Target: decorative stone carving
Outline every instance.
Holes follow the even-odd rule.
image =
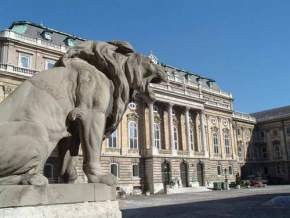
[[[167,81],[166,75],[160,65],[154,63],[147,57],[134,53],[132,46],[126,42],[115,41],[111,42],[100,42],[86,41],[72,48],[56,63],[55,68],[41,72],[23,83],[0,106],[0,184],[22,184],[45,185],[48,181],[41,173],[45,162],[52,151],[56,146],[60,147],[63,160],[61,175],[67,175],[68,182],[73,182],[77,176],[76,170],[72,163],[72,156],[77,156],[81,140],[84,158],[83,169],[90,183],[104,183],[111,185],[117,181],[113,175],[102,175],[100,161],[101,145],[104,135],[110,135],[116,128],[120,122],[130,100],[135,98],[136,94],[147,100],[154,99],[154,95],[150,88],[149,83],[158,83],[162,81]],[[7,88],[5,92],[13,91]]]

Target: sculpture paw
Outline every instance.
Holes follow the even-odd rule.
[[[68,117],[69,120],[71,121],[75,121],[77,119],[82,119],[80,118],[84,117],[84,111],[80,108],[77,108],[73,109],[73,110],[69,112]]]
[[[44,176],[40,174],[35,174],[33,175],[29,175],[29,177],[28,178],[23,180],[22,183],[22,184],[27,185],[33,185],[40,186],[44,186],[48,184],[48,179]]]
[[[86,176],[88,176],[88,182],[91,183],[102,183],[110,186],[118,184],[117,183],[117,177],[115,177],[115,176],[111,174],[101,175],[93,175],[91,174]]]

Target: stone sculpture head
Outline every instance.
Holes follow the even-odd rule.
[[[167,76],[165,72],[163,67],[159,65],[154,63],[151,59],[139,54],[135,53],[130,55],[127,60],[125,66],[125,73],[130,86],[131,92],[131,97],[135,98],[135,93],[138,92],[141,97],[145,98],[145,100],[154,100],[155,96],[150,87],[150,83],[158,83],[167,81]]]

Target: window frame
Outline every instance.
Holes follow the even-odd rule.
[[[220,145],[219,144],[219,139],[218,134],[215,130],[212,134],[212,138],[213,148],[214,154],[219,154],[220,150],[219,152],[220,148],[219,150]]]
[[[118,133],[117,128],[107,139],[107,147],[112,149],[116,149],[118,146],[118,140],[117,142],[118,138]],[[112,142],[111,146],[110,143],[110,142]]]
[[[179,146],[179,141],[178,136],[179,138],[178,133],[178,127],[179,126],[175,125],[173,127],[173,138],[174,146],[175,150],[178,150]]]
[[[53,68],[54,67],[50,68],[49,69],[48,64],[52,64],[52,61],[54,66],[57,61],[53,59],[47,58],[45,58],[45,70],[48,70]]]
[[[111,174],[117,177],[118,179],[119,177],[119,164],[115,162],[111,162],[113,163],[110,163],[110,170]],[[117,171],[117,175],[114,175],[112,172],[112,165],[115,165],[117,168],[116,173]]]
[[[224,135],[224,143],[225,151],[226,155],[230,155],[231,154],[230,145],[230,137],[228,132],[225,132]]]
[[[128,123],[128,135],[129,145],[129,149],[137,149],[139,148],[138,141],[138,125],[137,121],[133,120],[130,120]],[[131,127],[132,123],[134,125],[133,136],[131,136]],[[133,146],[131,143],[131,138],[133,142]]]
[[[222,176],[222,167],[219,163],[217,166],[217,174],[218,176]]]
[[[153,123],[154,137],[154,146],[159,149],[161,148],[161,127],[160,123],[156,122]]]
[[[18,66],[21,68],[27,69],[31,69],[32,63],[32,57],[33,55],[28,53],[22,52],[18,52]],[[26,63],[28,63],[28,67],[26,67],[22,65],[22,60],[21,62],[22,57],[24,57],[28,58],[28,62]]]
[[[132,177],[135,178],[140,178],[140,172],[139,163],[133,163],[132,166]],[[134,176],[134,166],[137,166],[138,173],[137,177],[135,174]]]

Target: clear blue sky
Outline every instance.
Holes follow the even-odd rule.
[[[162,62],[198,73],[205,76],[215,79],[223,90],[232,92],[235,98],[235,109],[239,111],[252,112],[290,104],[290,1],[286,0],[188,0],[171,1],[167,0],[145,0],[141,1],[133,0],[50,0],[46,1],[34,0],[2,0],[0,6],[0,30],[8,27],[12,21],[21,20],[27,20],[43,24],[51,28],[78,35],[87,39],[102,40],[122,39],[130,41],[136,50],[145,54],[149,54],[151,49]]]

